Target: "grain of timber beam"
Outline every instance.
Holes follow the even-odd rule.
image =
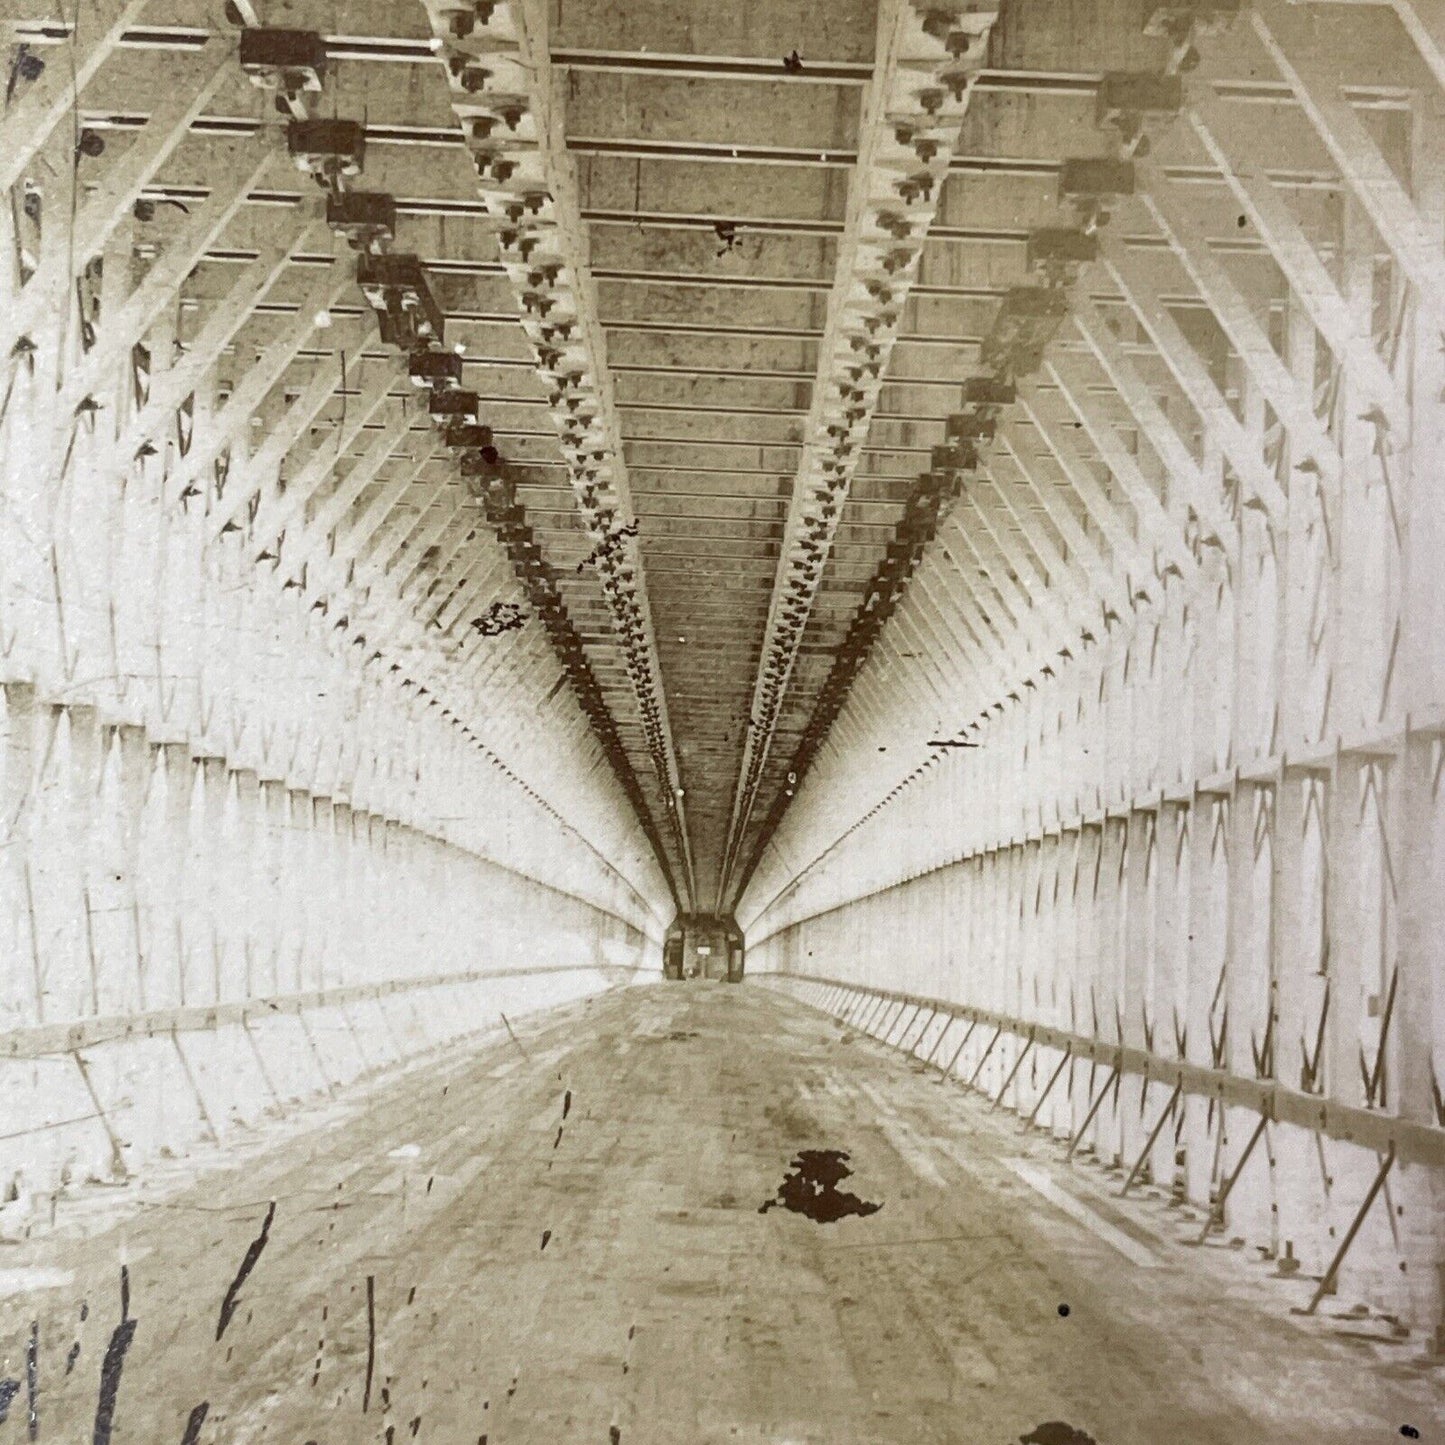
[[[365,601],[352,609],[357,625],[364,630],[368,647],[411,659],[413,666],[422,670],[429,664],[441,687],[442,664],[446,664],[447,675],[455,678],[457,685],[453,691],[462,692],[460,667],[466,660],[465,647],[455,648],[451,656],[435,628],[428,629],[416,590],[421,576],[413,566],[408,577],[399,569],[388,575],[383,568],[372,566],[352,584],[365,589]],[[479,528],[485,526],[478,512],[467,518],[464,503],[457,511],[433,524],[432,536],[438,536],[453,528]]]
[[[420,622],[421,605],[428,591],[450,562],[456,550],[465,543],[468,534],[475,535],[479,528],[485,530],[482,513],[464,491],[458,497],[458,504],[450,513],[439,516],[430,535],[414,548],[396,575],[398,601],[408,614]]]
[[[382,564],[382,576],[400,602],[402,595],[428,552],[454,524],[464,508],[470,508],[475,519],[480,520],[481,513],[475,508],[474,501],[456,477],[448,479],[437,495],[435,504],[430,510],[420,513],[416,526],[405,538],[405,544],[396,548]]]
[[[463,655],[464,675],[475,696],[486,705],[488,717],[507,721],[501,704],[507,695],[514,691],[529,669],[535,670],[539,661],[550,657],[555,661],[555,654],[543,626],[524,626],[500,640],[478,638]],[[525,595],[513,578],[513,592],[518,599]],[[494,644],[489,648],[482,645],[488,640]]]
[[[534,618],[529,620],[507,640],[506,651],[498,650],[499,656],[482,667],[473,669],[472,690],[483,704],[493,729],[490,735],[501,739],[511,737],[524,719],[519,719],[510,705],[529,691],[543,672],[550,678],[558,667],[556,655],[545,627]],[[496,640],[478,637],[471,645],[467,663],[481,662],[487,655],[486,642]],[[513,579],[513,593],[518,600],[526,598],[522,586]]]
[[[1171,569],[1186,577],[1195,571],[1196,561],[1181,526],[1171,517],[1133,457],[1091,398],[1075,361],[1062,357],[1057,350],[1045,360],[1045,373],[1084,429],[1134,513],[1141,542],[1152,546],[1154,574],[1161,578]],[[1045,398],[1031,382],[1018,389],[1021,405],[1102,530],[1108,534],[1110,523],[1104,520],[1117,512],[1063,421],[1050,416]],[[1127,524],[1119,521],[1116,526],[1127,529]]]
[[[977,520],[973,525],[966,521],[966,509],[960,506],[941,535],[946,539],[956,564],[960,564],[971,554],[978,569],[971,577],[994,591],[994,605],[1012,625],[1012,634],[1001,632],[1001,659],[1006,677],[1015,683],[1047,659],[1055,656],[1071,637],[1055,604],[1046,608],[1037,605],[1038,580],[1020,557],[1004,547],[1000,530],[976,499],[969,499]],[[973,588],[969,573],[961,564],[958,569],[965,586]]]
[[[1428,0],[1390,0],[1391,6],[1402,25],[1413,40],[1440,87],[1445,91],[1445,12]]]
[[[1365,209],[1373,225],[1412,284],[1421,309],[1429,312],[1436,327],[1445,330],[1445,253],[1439,235],[1432,232],[1339,87],[1313,54],[1297,17],[1271,0],[1255,0],[1249,18],[1257,35],[1294,94],[1347,183]]]
[[[50,250],[26,285],[22,287],[9,314],[0,323],[0,355],[9,355],[18,339],[26,335],[46,317],[64,309],[73,283],[71,268],[79,269],[102,250],[111,232],[185,136],[190,125],[212,95],[231,75],[232,46],[218,41],[207,46],[206,57],[212,66],[198,91],[173,95],[156,107],[147,122],[121,156],[107,168],[103,182],[78,210],[66,248]]]
[[[52,53],[46,60],[44,73],[21,91],[0,120],[0,192],[10,189],[18,180],[57,127],[72,113],[76,97],[114,50],[124,34],[140,19],[148,0],[98,0],[95,4],[74,7],[77,29],[68,43],[69,53]]]
[[[352,620],[350,630],[362,637],[374,660],[393,659],[391,666],[404,668],[408,677],[459,716],[473,722],[516,721],[501,705],[484,706],[478,686],[468,683],[460,664],[470,660],[463,656],[447,656],[415,614],[406,609],[404,574],[412,570],[417,552],[436,534],[455,524],[461,512],[432,507],[431,502],[457,483],[444,480],[428,492],[421,516],[435,511],[417,534],[410,525],[398,529],[344,578],[339,561],[321,569],[323,576],[320,586],[309,577],[303,587],[307,596],[319,590],[335,608],[344,607]],[[529,729],[503,735],[494,726],[487,731],[487,748],[495,754],[514,739],[530,757],[536,771],[551,752],[541,747],[534,721]],[[521,669],[510,668],[509,692],[524,678]],[[396,565],[403,540],[410,563]],[[407,479],[408,483],[427,463],[423,461]]]
[[[471,547],[464,535],[454,540],[453,552],[467,559],[468,568],[476,568],[482,573],[474,589],[478,601],[484,595],[492,600],[518,600],[524,596],[513,577],[505,551],[479,514],[460,508],[452,521],[465,523],[468,531],[477,533],[477,545]],[[431,640],[445,653],[464,663],[469,639],[450,639],[444,631],[433,629],[435,635]],[[396,573],[397,598],[405,604],[414,580]],[[418,599],[411,612],[426,625],[425,613],[429,595]],[[372,580],[364,574],[357,580],[369,588]]]
[[[568,154],[563,97],[549,60],[547,6],[536,0],[496,7],[467,0],[423,0],[451,87],[452,102],[476,171],[479,195],[496,224],[504,270],[518,298],[522,325],[538,362],[584,529],[597,551],[596,567],[639,710],[648,751],[664,801],[682,889],[691,908],[696,888],[678,765],[668,715],[617,417],[572,159]]]
[[[442,496],[451,481],[446,477],[423,483],[422,474],[437,458],[426,456],[401,470],[354,522],[340,529],[325,509],[296,534],[294,543],[282,543],[280,567],[289,581],[299,588],[302,599],[332,603],[345,597],[348,608],[371,607],[374,613],[385,613],[385,607],[371,599],[370,589],[382,586],[400,545]],[[329,554],[323,550],[334,532],[338,546]],[[404,497],[416,510],[404,510],[400,504]],[[343,538],[348,551],[340,550]]]
[[[944,659],[934,655],[937,644],[917,621],[900,610],[894,614],[894,626],[889,628],[870,655],[879,659],[879,668],[896,692],[895,704],[905,701],[911,708],[913,717],[926,729],[929,724],[937,725],[940,708],[944,706],[949,684],[945,671],[947,664]],[[894,711],[904,711],[900,705]]]
[[[960,612],[972,615],[982,630],[985,652],[995,666],[1000,692],[1057,654],[1039,630],[1039,623],[1020,602],[1018,591],[1012,591],[1006,574],[981,547],[977,539],[956,514],[940,529],[938,551],[938,584]]]
[[[925,643],[919,650],[925,663],[934,667],[943,679],[943,686],[939,701],[942,709],[938,724],[945,725],[947,716],[955,710],[960,690],[975,685],[976,675],[968,664],[965,652],[958,647],[953,633],[947,628],[928,594],[918,587],[916,576],[902,591],[896,615],[905,626]]]
[[[251,455],[232,467],[224,498],[218,497],[212,512],[213,522],[222,500],[231,519],[243,509],[260,507],[275,499],[281,490],[281,463],[360,364],[370,322],[344,327],[337,335],[338,363],[334,371],[326,360],[315,361],[312,379],[274,424],[271,430]],[[396,377],[388,372],[369,381],[361,396],[361,405],[366,408],[378,390],[384,390]]]
[[[1445,90],[1445,12],[1432,0],[1289,0],[1293,5],[1352,5],[1392,11],[1412,40],[1441,88]]]
[[[1004,447],[991,458],[986,473],[1029,545],[1050,577],[1058,576],[1083,616],[1091,606],[1111,610],[1121,618],[1130,612],[1128,593],[1104,562],[1066,508],[1051,494],[1053,488],[1036,483],[1029,467]],[[1041,503],[1046,516],[1075,540],[1066,542],[1070,555],[1065,557],[1040,524],[1034,507]],[[1021,482],[1010,483],[1009,471],[1016,470]]]
[[[460,622],[479,607],[503,598],[510,577],[505,557],[499,553],[490,563],[473,569],[478,573],[474,580],[464,579],[449,597],[444,600],[433,615],[443,646],[456,642],[453,633]]]
[[[404,417],[397,417],[374,438],[363,455],[339,478],[330,494],[320,501],[311,517],[294,529],[294,540],[289,535],[277,550],[291,577],[303,572],[316,548],[343,522],[344,518],[408,434]],[[322,458],[315,458],[272,508],[261,510],[251,530],[251,546],[271,547],[315,494],[316,483],[305,485],[308,474],[319,472],[323,478],[334,474]],[[431,459],[428,453],[418,465],[417,472]]]
[[[209,535],[214,537],[252,506],[264,509],[278,501],[292,511],[307,498],[292,496],[296,489],[288,485],[282,497],[278,479],[284,459],[361,362],[366,342],[374,329],[369,317],[339,328],[334,343],[339,361],[334,368],[327,359],[315,361],[311,378],[248,457],[232,464],[224,495],[216,497],[208,517]],[[333,464],[360,431],[399,376],[389,360],[382,363],[382,372],[367,383],[355,409],[361,415],[354,421],[349,415],[342,444],[330,443],[323,452]]]
[[[880,6],[873,75],[864,94],[858,146],[808,419],[789,511],[731,813],[717,906],[724,907],[801,640],[838,527],[843,503],[875,410],[907,296],[916,279],[926,234],[933,221],[997,10],[982,4],[956,4],[923,12],[905,0],[887,0]],[[823,547],[815,558],[805,541]]]
[[[972,551],[1014,623],[1024,647],[1014,647],[1007,659],[1007,671],[1016,684],[1035,670],[1035,665],[1079,644],[1078,626],[1072,624],[1054,595],[982,501],[971,493],[968,499],[982,528],[965,525],[962,507],[950,518],[949,529],[954,540]]]
[[[916,595],[924,601],[951,639],[954,655],[964,662],[972,678],[973,694],[954,712],[967,720],[969,707],[983,708],[991,698],[1003,695],[1010,684],[998,662],[997,645],[973,594],[965,590],[961,595],[950,592],[942,575],[945,560],[942,547],[934,547],[930,552],[909,590],[909,597]]]
[[[974,685],[951,702],[950,712],[959,721],[953,730],[967,726],[1055,654],[1047,651],[1041,655],[1016,624],[1003,601],[991,594],[992,578],[978,566],[965,567],[962,548],[941,538],[932,553],[935,568],[926,576],[922,570],[910,591],[928,599],[940,617],[948,619],[950,635],[955,639],[957,656],[965,658]]]
[[[975,703],[982,709],[991,698],[1002,695],[1011,682],[1000,659],[1005,649],[992,621],[992,613],[981,602],[973,586],[963,580],[962,571],[941,537],[930,551],[910,590],[910,595],[916,591],[945,623],[960,655],[966,658],[976,680],[977,694],[957,710],[960,716],[968,718],[967,708]]]
[[[1429,0],[1390,0],[1391,6],[1402,25],[1413,40],[1440,87],[1445,91],[1445,14]]]
[[[408,529],[432,502],[449,479],[444,474],[424,484],[431,489],[412,494],[413,486],[422,488],[422,473],[430,466],[438,466],[447,458],[430,450],[425,433],[417,454],[408,453],[396,474],[383,483],[357,514],[333,519],[324,500],[311,516],[285,528],[278,563],[289,579],[299,579],[310,588],[318,575],[312,563],[338,587],[345,584],[349,559],[356,558],[358,562],[377,553],[384,537],[392,534],[409,515]],[[418,434],[408,431],[402,418],[395,418],[384,430],[391,438],[389,455]],[[369,450],[352,465],[362,465],[369,455]],[[337,479],[337,487],[346,487],[346,477]]]
[[[437,615],[468,573],[484,565],[488,555],[497,561],[495,541],[479,523],[480,519],[459,514],[458,522],[449,535],[443,551],[429,577],[419,573],[413,580],[412,610],[422,628],[440,633]],[[444,642],[445,638],[438,634],[437,642]]]
[[[546,715],[550,726],[539,726],[546,691],[558,675],[559,663],[541,624],[527,627],[527,655],[510,670],[506,684],[493,690],[491,698],[476,705],[490,744],[502,752],[526,758],[536,773],[553,784],[563,799],[569,792],[569,778],[560,775],[559,760],[569,760],[588,751],[589,738],[594,756],[604,757],[601,743],[571,689],[553,699],[554,707]],[[480,653],[484,639],[479,639],[475,650]],[[568,708],[573,709],[570,723],[565,714]]]

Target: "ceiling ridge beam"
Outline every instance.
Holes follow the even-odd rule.
[[[902,519],[894,526],[890,545],[849,624],[790,763],[786,787],[779,790],[755,838],[739,877],[738,893],[745,889],[788,807],[842,711],[856,677],[870,656],[887,620],[895,613],[929,544],[937,534],[946,500],[925,474],[915,486]]]
[[[974,1],[924,12],[908,0],[885,0],[880,9],[874,75],[865,93],[858,148],[810,410],[762,649],[722,869],[719,908],[728,889],[806,624],[841,515],[842,506],[873,417],[909,290],[917,278],[923,245],[937,208],[997,9]]]
[[[544,630],[553,658],[571,679],[580,711],[587,716],[622,790],[631,803],[679,909],[689,909],[695,894],[689,857],[683,852],[684,875],[680,881],[672,873],[665,844],[623,743],[618,722],[606,704],[602,686],[582,646],[581,639],[558,585],[555,572],[541,556],[523,505],[516,498],[514,484],[504,479],[500,485],[489,489],[484,498],[484,514],[512,566],[518,584]]]
[[[676,753],[670,729],[605,347],[572,160],[567,149],[564,108],[548,55],[546,7],[537,0],[495,8],[462,0],[424,0],[438,54],[449,81],[453,106],[476,171],[479,196],[496,224],[504,271],[519,301],[521,321],[548,392],[549,407],[584,527],[596,550],[596,569],[639,709],[675,849],[679,885],[690,910],[696,890]]]

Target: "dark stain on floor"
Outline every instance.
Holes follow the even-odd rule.
[[[1059,1421],[1051,1421],[1040,1425],[1027,1434],[1020,1437],[1020,1445],[1098,1445],[1093,1437],[1080,1429]]]
[[[843,1217],[872,1215],[881,1209],[881,1203],[868,1202],[849,1192],[839,1190],[838,1185],[853,1173],[846,1162],[850,1157],[848,1153],[835,1149],[800,1150],[792,1161],[789,1173],[779,1187],[776,1196],[760,1205],[759,1213],[765,1213],[777,1205],[821,1223],[835,1222]]]
[[[114,1415],[124,1363],[139,1322],[129,1314],[129,1270],[124,1264],[121,1268],[121,1321],[112,1334],[102,1363],[99,1393],[92,1435],[94,1445],[110,1445]]]
[[[182,1440],[180,1445],[198,1445],[201,1430],[209,1413],[209,1402],[203,1401],[191,1410]]]
[[[276,1215],[276,1201],[271,1200],[259,1233],[249,1246],[242,1260],[237,1273],[222,1302],[215,1335],[217,1343],[221,1340],[239,1304],[241,1290],[260,1258],[269,1240],[270,1231]]]

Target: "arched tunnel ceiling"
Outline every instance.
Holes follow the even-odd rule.
[[[1414,91],[1431,88],[1439,34],[1402,46],[1390,5],[1156,4],[1151,0],[918,4],[565,0],[548,5],[372,0],[102,1],[85,14],[77,69],[15,67],[10,80],[5,183],[33,182],[35,213],[13,219],[22,275],[27,226],[71,224],[81,249],[111,263],[80,277],[81,304],[133,307],[127,349],[172,308],[180,352],[218,370],[206,449],[187,469],[217,536],[242,534],[252,566],[282,565],[323,601],[394,570],[381,546],[411,548],[376,647],[407,666],[599,848],[609,845],[556,768],[558,751],[615,773],[684,909],[731,912],[814,758],[857,786],[820,813],[825,844],[1011,693],[1187,568],[1227,505],[1273,509],[1281,499],[1261,427],[1320,431],[1307,389],[1286,368],[1280,247],[1298,247],[1301,275],[1318,276],[1316,325],[1330,337],[1342,230],[1340,167],[1313,106],[1344,105],[1383,166],[1374,225],[1396,223]],[[281,28],[324,37],[323,87],[297,104],[315,116],[365,122],[365,167],[345,188],[396,197],[394,254],[416,255],[499,457],[473,449],[466,479],[356,283],[356,260],[320,219],[322,192],[288,160],[286,118],[241,69],[238,35]],[[970,696],[889,683],[875,660],[864,699],[852,691],[862,658],[961,644],[977,659]],[[889,718],[866,774],[830,731],[848,699]],[[69,30],[57,6],[22,3],[13,38],[43,62]],[[922,556],[930,557],[928,616],[889,617]],[[1135,195],[1117,195],[1077,161],[1132,161]],[[189,394],[170,360],[156,362],[157,416]],[[55,159],[79,141],[77,197],[56,179]],[[1444,272],[1438,252],[1416,252],[1419,286]],[[964,399],[970,377],[1009,383],[1003,406],[985,388]],[[3,328],[7,352],[25,339],[23,304]],[[91,395],[75,375],[61,388],[72,411]],[[224,468],[240,463],[246,486],[226,496]],[[1200,479],[1224,467],[1223,503]]]

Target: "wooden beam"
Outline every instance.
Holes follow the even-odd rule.
[[[209,44],[203,57],[209,67],[198,90],[173,93],[156,106],[143,129],[106,171],[102,183],[77,211],[66,248],[49,250],[34,274],[18,294],[9,315],[0,320],[0,355],[9,355],[19,337],[29,334],[47,316],[64,313],[73,281],[72,270],[78,272],[90,259],[101,252],[110,233],[185,136],[192,120],[232,73],[233,46],[219,41]]]
[[[1408,411],[1397,383],[1381,359],[1368,332],[1361,332],[1339,289],[1293,211],[1276,188],[1250,168],[1238,168],[1220,135],[1229,136],[1230,119],[1223,106],[1216,102],[1187,105],[1184,118],[1220,168],[1225,181],[1265,241],[1291,286],[1336,357],[1349,367],[1374,405],[1381,407],[1395,435],[1405,435],[1408,430]]]
[[[1353,109],[1340,92],[1338,79],[1315,56],[1296,16],[1292,16],[1275,0],[1255,0],[1248,15],[1256,35],[1288,84],[1350,188],[1359,199],[1374,226],[1413,285],[1420,306],[1438,328],[1445,330],[1445,254],[1439,234],[1426,226],[1413,201]]]
[[[1158,225],[1172,250],[1188,273],[1267,400],[1294,437],[1300,456],[1310,456],[1328,480],[1338,481],[1341,463],[1338,446],[1314,411],[1312,395],[1298,383],[1271,342],[1262,322],[1204,239],[1197,213],[1182,208],[1168,182],[1154,170],[1136,161],[1136,172],[1142,169],[1140,199]]]
[[[824,561],[831,550],[842,507],[828,519],[821,509],[845,495],[878,404],[882,376],[896,340],[904,304],[915,282],[924,239],[936,213],[994,15],[980,8],[951,16],[968,45],[962,58],[955,56],[910,0],[887,0],[880,6],[873,76],[864,95],[858,146],[809,413],[750,711],[750,720],[731,810],[718,907],[725,907],[739,854],[821,574],[802,547],[805,536],[821,537]],[[913,134],[929,136],[925,151],[914,152]]]
[[[68,53],[58,50],[45,57],[46,67],[43,75],[29,85],[0,118],[0,193],[15,185],[61,122],[71,114],[76,98],[114,50],[127,30],[142,18],[148,0],[97,0],[75,10],[77,28],[67,43]]]
[[[480,198],[510,244],[502,246],[503,268],[520,304],[522,325],[552,396],[550,406],[584,529],[598,552],[604,598],[627,652],[632,689],[663,798],[663,827],[672,837],[678,885],[692,907],[696,885],[682,786],[649,607],[642,553],[636,542],[629,483],[578,196],[574,160],[569,152],[562,93],[550,63],[548,6],[540,0],[528,0],[482,18],[448,0],[424,0],[440,58],[451,80],[453,105],[475,160]],[[526,97],[513,123],[496,119],[508,96]],[[451,21],[465,15],[468,33],[459,37]],[[567,323],[565,335],[555,329],[557,317]]]
[[[1214,437],[1246,491],[1244,503],[1257,505],[1276,521],[1282,519],[1285,503],[1284,494],[1271,470],[1266,466],[1257,444],[1248,436],[1201,359],[1142,272],[1122,261],[1119,249],[1106,240],[1102,244],[1102,267],[1118,286],[1207,431]]]

